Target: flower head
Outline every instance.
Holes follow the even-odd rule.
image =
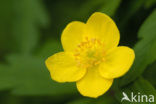
[[[55,54],[47,59],[46,61],[46,65],[50,72],[51,76],[52,79],[58,82],[76,82],[76,85],[78,90],[82,95],[95,98],[105,93],[111,86],[114,78],[117,78],[125,74],[130,68],[134,60],[135,56],[134,51],[131,49],[125,46],[118,46],[120,35],[119,31],[116,25],[111,18],[107,16],[108,15],[102,13],[96,12],[88,19],[87,23],[84,23],[76,21],[69,23],[65,28],[63,32],[61,37],[61,41],[63,46],[64,52],[60,52]]]

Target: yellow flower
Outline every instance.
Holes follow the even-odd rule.
[[[61,41],[63,46],[64,52],[60,52],[55,54],[47,59],[46,61],[46,65],[50,72],[51,76],[52,79],[58,82],[76,82],[76,85],[79,92],[84,96],[92,97],[95,98],[105,93],[111,86],[114,78],[117,78],[125,74],[130,68],[134,60],[135,56],[134,51],[128,47],[124,46],[118,46],[120,35],[119,31],[116,25],[110,17],[105,14],[99,12],[95,12],[88,20],[87,23],[84,23],[77,21],[72,22],[67,25],[64,30],[61,37]]]

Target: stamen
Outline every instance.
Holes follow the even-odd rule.
[[[75,48],[75,55],[74,53],[75,59],[77,62],[78,67],[83,67],[87,68],[98,65],[99,64],[103,61],[104,61],[104,60],[103,56],[104,58],[103,43],[101,41],[95,38],[88,39],[90,38],[86,37],[85,36],[85,40],[78,45],[77,48],[76,50]]]

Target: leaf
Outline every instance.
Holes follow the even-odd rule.
[[[121,1],[122,0],[108,0],[110,1],[106,0],[95,0],[97,1],[93,0],[88,0],[87,2],[82,5],[81,12],[84,13],[83,11],[84,11],[88,10],[98,12],[96,11],[101,12],[102,12],[107,14],[111,16],[113,16],[117,8],[118,8]]]
[[[132,0],[128,1],[128,2],[126,6],[127,7],[123,9],[125,9],[125,12],[120,14],[123,14],[122,18],[123,17],[122,19],[121,17],[121,23],[120,23],[122,27],[125,27],[126,24],[131,17],[138,12],[141,7],[143,7],[144,4],[146,0]],[[127,2],[126,0],[125,2]]]
[[[55,39],[51,39],[49,40],[48,40],[42,45],[40,47],[37,51],[36,56],[46,59],[48,57],[54,54],[55,53],[59,52],[63,50],[61,44],[61,42]]]
[[[105,0],[105,1],[101,7],[101,8],[97,10],[100,12],[102,12],[107,14],[111,16],[113,16],[115,13],[121,2],[121,0]]]
[[[6,65],[0,64],[0,90],[7,90],[13,87],[13,83],[11,82],[11,78],[13,78],[9,75],[11,75],[10,71],[10,67]]]
[[[11,51],[11,52],[17,48],[15,46],[14,49],[12,44],[14,44],[14,42],[12,40],[11,33],[12,17],[12,7],[11,9],[12,5],[12,2],[9,0],[0,0],[0,57],[4,57],[5,54]]]
[[[120,103],[123,96],[122,94],[124,91],[131,100],[131,95],[133,91],[134,95],[146,95],[148,98],[150,94],[151,95],[156,96],[156,89],[146,80],[140,77],[141,78],[139,78],[133,83],[121,89],[118,89],[118,90],[115,95],[119,102],[120,100]],[[131,102],[127,101],[123,101],[122,104],[132,104]],[[147,102],[145,101],[143,102],[140,103],[142,104],[147,104]],[[138,104],[138,102],[135,103],[134,101],[133,104]]]
[[[16,46],[17,46],[20,52],[25,53],[29,53],[33,51],[33,50],[36,46],[38,42],[39,38],[39,33],[37,25],[41,26],[46,24],[48,20],[46,15],[43,9],[43,6],[40,4],[39,0],[15,0],[13,3],[13,7],[14,12],[12,13],[16,16],[13,16],[13,22],[12,29],[12,33],[16,42]]]
[[[139,76],[140,76],[148,65],[153,63],[156,59],[156,54],[155,56],[156,50],[156,31],[155,33],[156,25],[156,20],[155,22],[156,14],[156,10],[153,11],[153,12],[147,19],[143,24],[140,29],[138,33],[138,36],[141,40],[136,44],[134,48],[136,57],[135,58],[134,64],[133,65],[129,72],[121,79],[121,86],[127,85],[128,84],[133,81]]]
[[[143,74],[144,78],[148,80],[152,85],[156,87],[156,80],[155,82],[156,76],[156,69],[155,71],[156,67],[156,62],[152,63],[154,64],[149,65],[147,69],[145,70]]]
[[[12,82],[13,87],[12,88],[11,93],[15,95],[30,96],[34,95],[38,96],[40,95],[44,96],[46,95],[57,96],[72,95],[77,94],[77,91],[74,83],[63,83],[65,84],[55,82],[52,80],[48,71],[44,64],[45,59],[44,61],[43,59],[32,56],[26,55],[25,56],[21,55],[11,55],[7,57],[7,59],[10,65],[10,70],[6,69],[5,68],[5,72],[8,71],[6,72],[10,73],[9,77],[7,76],[9,75],[4,75],[5,77],[11,78],[6,80],[8,80],[7,82],[3,81],[3,86],[7,86],[8,82]],[[5,73],[1,73],[0,74],[0,79],[4,79],[2,75]],[[1,72],[2,70],[2,69],[0,70]],[[1,84],[0,86],[1,88]]]
[[[150,8],[152,6],[156,4],[156,0],[146,0],[145,5],[146,8]]]
[[[77,99],[73,101],[68,102],[67,104],[91,104],[93,100],[94,99],[84,98],[80,98],[82,99]]]
[[[51,6],[56,9],[56,8],[60,8],[58,10],[59,12],[53,11],[56,12],[54,17],[53,19],[57,18],[56,19],[56,20],[57,21],[53,20],[53,22],[57,22],[57,23],[53,23],[55,24],[59,24],[58,21],[61,24],[65,25],[70,22],[74,20],[78,20],[81,21],[86,22],[87,19],[92,13],[97,12],[102,12],[107,14],[111,16],[113,16],[117,8],[118,8],[121,1],[122,0],[84,0],[84,1],[80,3],[81,2],[70,1],[66,1],[58,2]],[[53,28],[57,28],[56,27],[57,26],[58,26],[57,29],[58,27],[60,31],[60,25],[56,25],[55,27]],[[61,18],[58,18],[56,17],[60,17]],[[62,29],[64,27],[63,25]],[[60,12],[60,14],[58,13]]]
[[[96,99],[88,98],[80,98],[67,103],[68,104],[118,104],[118,103],[115,98],[107,93],[102,96]]]

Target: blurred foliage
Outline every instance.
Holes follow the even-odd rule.
[[[156,96],[156,89],[155,91],[156,84],[155,77],[156,59],[156,29],[156,9],[155,11],[156,4],[156,0],[43,0],[0,0],[0,104],[116,104],[121,103],[120,101],[122,97],[122,91],[127,93],[134,92],[139,92],[143,94],[152,94]],[[84,97],[80,95],[76,89],[75,83],[58,83],[51,80],[50,75],[44,63],[45,59],[49,56],[55,53],[63,50],[61,45],[60,38],[61,33],[66,24],[74,20],[86,22],[87,18],[95,11],[97,11],[105,13],[112,17],[118,26],[121,33],[121,41],[120,45],[127,45],[134,48],[136,55],[136,59],[134,64],[129,72],[125,76],[121,78],[116,80],[111,89],[105,94],[97,99],[93,99]],[[124,102],[122,103],[128,104],[128,102]]]
[[[7,57],[7,61],[8,61],[10,66],[10,70],[6,71],[10,73],[9,76],[10,80],[5,80],[7,81],[3,82],[3,85],[10,83],[12,83],[13,88],[14,87],[11,92],[12,93],[16,95],[52,95],[50,96],[69,94],[73,94],[75,90],[73,86],[73,84],[60,84],[55,82],[51,80],[49,75],[48,70],[46,70],[43,59],[28,55],[11,55]],[[8,77],[7,75],[6,77]],[[17,76],[14,76],[15,75]],[[10,82],[7,82],[8,81]]]
[[[46,25],[48,21],[47,22],[47,17],[45,13],[42,9],[41,7],[41,3],[37,0],[15,0],[12,5],[13,5],[13,13],[14,13],[12,26],[12,30],[13,36],[15,39],[16,44],[20,52],[25,53],[30,53],[34,48],[37,44],[38,43],[39,35],[38,26],[42,26]]]
[[[68,103],[66,104],[118,104],[116,99],[107,93],[106,94],[96,99],[86,98],[80,98],[75,100]]]
[[[156,65],[156,60],[155,62],[147,67],[143,74],[143,75],[147,80],[148,78],[149,83],[150,81],[154,87],[156,87],[156,83],[155,78],[156,80],[156,74],[155,76],[156,70],[155,71]]]
[[[143,73],[144,69],[150,64],[154,62],[156,59],[156,54],[155,56],[156,50],[156,31],[155,33],[156,25],[156,20],[155,22],[156,14],[156,10],[154,10],[150,16],[148,18],[143,24],[139,30],[138,35],[138,36],[141,40],[136,44],[134,48],[136,57],[135,60],[135,61],[131,69],[127,74],[126,77],[125,75],[121,81],[121,84],[124,85],[129,83],[134,80]]]
[[[126,87],[121,89],[122,88],[116,89],[116,91],[115,95],[119,102],[121,101],[122,96],[123,96],[121,92],[125,92],[127,95],[131,95],[131,91],[132,93],[133,91],[134,95],[139,95],[139,93],[142,95],[147,95],[147,96],[151,95],[156,96],[156,91],[154,87],[146,80],[141,77],[140,76],[137,80],[130,85]],[[122,104],[132,104],[132,102],[124,101],[123,100]],[[147,102],[141,102],[141,104],[147,104]],[[138,102],[133,102],[133,104],[138,104]]]

